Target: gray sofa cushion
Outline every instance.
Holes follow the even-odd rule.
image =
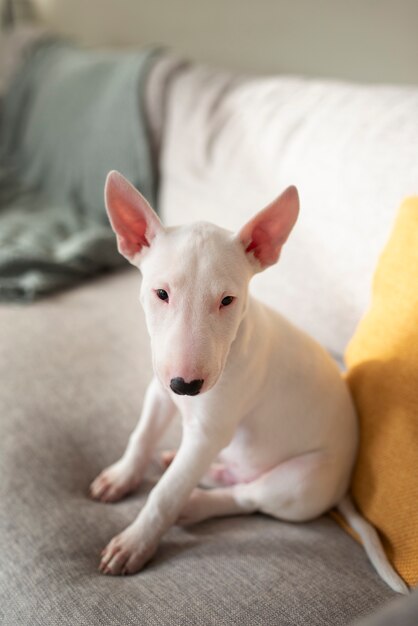
[[[99,553],[109,539],[134,518],[156,474],[153,467],[140,493],[119,504],[107,505],[90,501],[87,496],[88,485],[98,472],[121,454],[140,410],[144,389],[151,375],[149,345],[138,297],[139,274],[130,270],[24,308],[9,305],[0,307],[0,561],[0,622],[5,626],[43,625],[214,624],[290,624],[305,625],[347,624],[379,607],[395,596],[376,575],[360,547],[328,517],[303,525],[286,524],[258,515],[210,521],[188,529],[173,528],[164,539],[154,560],[140,575],[122,578],[103,577],[97,570]]]
[[[416,590],[407,598],[399,598],[375,613],[355,623],[355,626],[416,626],[418,622],[418,590]]]

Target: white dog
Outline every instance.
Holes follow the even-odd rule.
[[[235,234],[208,223],[165,229],[143,196],[117,172],[111,172],[106,180],[105,201],[120,252],[142,272],[141,298],[150,335],[155,376],[147,391],[141,417],[120,460],[102,472],[91,485],[91,497],[106,502],[115,501],[138,488],[159,437],[177,410],[181,414],[183,429],[181,445],[176,455],[166,456],[167,469],[134,522],[106,546],[99,569],[107,574],[137,573],[153,555],[163,534],[173,523],[188,524],[212,517],[262,512],[282,520],[300,522],[313,519],[336,506],[362,538],[367,553],[380,575],[395,590],[406,593],[407,587],[387,561],[375,530],[357,513],[346,495],[358,444],[357,419],[349,392],[335,363],[321,347],[278,314],[248,295],[250,277],[276,262],[298,216],[299,204],[297,189],[292,186]],[[197,488],[205,474],[210,477],[213,489]]]

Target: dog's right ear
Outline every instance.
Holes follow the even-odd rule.
[[[132,264],[136,265],[140,254],[149,247],[153,239],[163,228],[158,217],[142,194],[117,171],[111,171],[107,177],[105,185],[105,204],[111,225],[116,235],[119,252],[129,260]]]

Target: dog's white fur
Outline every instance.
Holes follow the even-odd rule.
[[[183,435],[178,453],[165,456],[169,467],[151,493],[143,510],[129,527],[111,541],[102,553],[100,570],[110,574],[137,573],[153,555],[163,534],[174,523],[189,524],[212,517],[260,511],[280,519],[297,522],[313,519],[336,505],[358,532],[377,571],[395,591],[406,592],[407,587],[387,561],[375,530],[356,512],[347,494],[358,442],[357,419],[349,392],[335,363],[319,345],[277,313],[249,296],[247,287],[253,274],[276,262],[299,213],[298,191],[292,186],[234,235],[207,222],[166,229],[143,197],[117,172],[108,174],[105,196],[109,217],[118,239],[119,251],[142,271],[141,299],[151,340],[155,376],[147,391],[141,417],[122,458],[101,473],[91,485],[91,496],[104,502],[115,501],[138,487],[159,437],[177,410],[182,415]],[[205,381],[198,395],[176,395],[169,386],[174,378]],[[202,481],[211,481],[212,489],[197,488]],[[161,301],[156,292],[164,289],[169,299]],[[233,296],[231,304],[221,305],[225,296]]]

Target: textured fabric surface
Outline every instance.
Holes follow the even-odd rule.
[[[4,98],[1,114],[0,141],[0,300],[29,300],[62,287],[69,286],[104,270],[126,263],[115,249],[114,238],[105,211],[103,197],[104,182],[109,169],[120,169],[154,204],[155,179],[142,100],[147,73],[156,52],[152,50],[128,53],[83,50],[69,43],[44,37],[26,49],[24,62],[16,73]]]
[[[24,308],[14,305],[0,306],[0,622],[3,626],[132,625],[212,624],[309,626],[350,624],[356,617],[365,616],[396,596],[376,575],[360,546],[327,517],[307,524],[287,524],[262,516],[240,517],[206,522],[189,529],[173,528],[164,539],[153,562],[138,576],[119,578],[104,577],[97,572],[100,551],[110,538],[132,521],[157,473],[153,468],[139,494],[119,504],[107,505],[90,501],[87,496],[88,485],[102,468],[120,456],[139,413],[145,387],[151,375],[149,344],[138,299],[140,275],[134,270],[104,278]],[[175,432],[167,436],[171,446]]]
[[[279,264],[256,277],[252,289],[263,300],[274,306],[333,352],[341,355],[368,302],[371,279],[378,255],[386,240],[395,217],[395,209],[405,197],[418,192],[418,169],[416,163],[416,147],[418,143],[418,88],[364,86],[287,77],[243,78],[203,67],[191,66],[174,80],[170,93],[162,158],[161,213],[171,223],[203,219],[236,230],[254,213],[269,202],[290,184],[297,184],[300,193],[301,211],[298,223],[285,247]]]
[[[347,349],[348,380],[360,418],[360,448],[352,483],[352,493],[359,509],[381,533],[388,555],[398,571],[411,586],[418,586],[418,479],[416,471],[418,452],[418,387],[417,383],[418,361],[418,197],[405,201],[401,207],[392,233],[379,261],[374,280],[372,302]]]
[[[354,626],[416,626],[418,621],[418,589],[409,598],[402,598],[392,602],[380,610],[373,614],[356,622]]]

